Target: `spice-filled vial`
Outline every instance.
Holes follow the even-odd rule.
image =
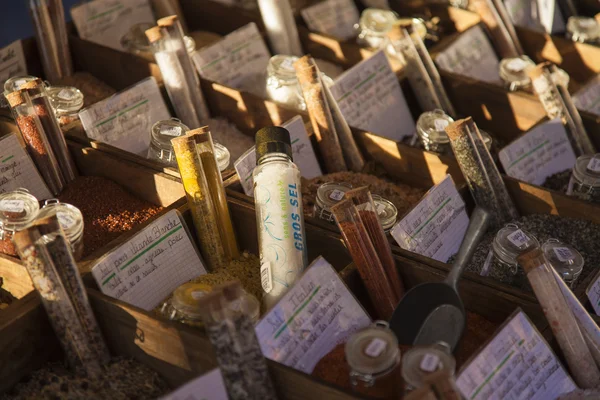
[[[582,16],[573,16],[568,18],[567,29],[567,37],[576,42],[595,44],[600,43],[600,23],[594,18]]]
[[[13,191],[0,194],[0,252],[12,256],[16,256],[17,252],[12,240],[14,233],[24,228],[37,218],[39,210],[39,201],[24,188],[20,188]]]
[[[142,57],[149,60],[153,61],[152,47],[148,39],[145,34],[145,31],[153,27],[153,23],[139,23],[132,25],[128,31],[121,37],[120,42],[121,46],[128,52]],[[188,53],[191,54],[196,50],[196,43],[194,39],[186,35],[184,38],[185,47]]]
[[[291,107],[297,110],[306,110],[306,106],[300,85],[297,78],[293,65],[299,57],[282,55],[276,55],[271,58],[267,67],[267,71],[266,92],[270,99],[274,101]]]
[[[445,371],[451,377],[455,375],[456,362],[448,345],[442,341],[431,346],[425,347],[414,347],[405,353],[402,360],[402,366],[401,368],[405,391],[409,392],[421,387],[425,384],[425,378],[431,374],[440,371]]]
[[[387,32],[391,29],[393,25],[397,20],[397,16],[394,12],[387,10],[372,8],[367,8],[362,13],[359,22],[356,26],[358,33],[357,43],[362,46],[377,49],[381,48],[385,45]]]
[[[426,150],[435,152],[441,154],[452,154],[452,150],[448,136],[445,131],[445,128],[454,121],[450,116],[444,113],[444,111],[437,109],[439,110],[430,111],[422,113],[416,123],[416,130],[421,142]]]
[[[401,354],[396,336],[385,321],[376,321],[370,326],[352,335],[345,345],[345,354],[350,373],[350,380],[353,390],[372,397],[386,399],[400,399],[402,392],[400,366]]]
[[[50,101],[53,109],[61,127],[71,123],[80,119],[78,115],[84,104],[84,95],[80,90],[74,87],[62,86],[51,86],[45,89]]]
[[[574,166],[569,183],[566,194],[584,200],[596,203],[600,203],[600,152],[592,156],[590,155],[585,155],[578,157]]]
[[[75,260],[80,260],[83,254],[84,245],[83,241],[84,225],[83,215],[79,209],[72,205],[64,203],[60,203],[58,199],[50,199],[45,201],[44,205],[40,210],[37,219],[48,217],[52,215],[56,215],[60,225],[65,235],[71,246]]]
[[[528,74],[528,70],[536,65],[528,56],[523,55],[523,56],[502,59],[499,65],[499,74],[501,78],[508,87],[510,91],[515,91],[519,89],[524,89],[530,86],[531,82]]]
[[[562,278],[569,287],[573,288],[583,269],[584,263],[584,259],[580,252],[578,251],[571,245],[564,243],[557,239],[551,238],[546,241],[542,246],[542,251],[546,260],[556,271]]]
[[[513,223],[509,223],[499,230],[494,239],[483,268],[482,275],[486,275],[490,268],[496,266],[503,269],[507,269],[513,274],[517,274],[518,270],[518,266],[517,257],[533,248],[540,246],[538,240],[530,233],[519,228],[519,226]]]
[[[315,214],[314,215],[326,221],[334,223],[335,221],[333,214],[331,212],[330,207],[336,204],[344,198],[344,194],[352,188],[350,184],[343,182],[328,182],[318,186],[314,209]]]
[[[179,120],[180,119],[172,118],[168,120],[157,121],[151,128],[151,139],[149,148],[147,158],[151,160],[157,161],[165,165],[173,167],[177,167],[177,163],[176,158],[171,141],[174,137],[185,136],[190,129]]]
[[[379,220],[386,234],[388,234],[396,223],[398,215],[398,211],[395,205],[390,201],[378,195],[372,194],[373,202],[374,202]]]

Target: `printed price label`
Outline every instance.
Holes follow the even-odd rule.
[[[544,183],[547,178],[555,174],[572,168],[576,160],[575,154],[568,139],[566,131],[560,119],[556,119],[538,126],[515,140],[499,152],[499,159],[507,175],[531,184],[540,185]]]
[[[593,280],[586,289],[586,294],[596,314],[596,315],[600,316],[600,271],[594,278]]]
[[[293,160],[300,170],[303,177],[309,179],[323,175],[317,159],[305,126],[301,116],[296,116],[281,126],[289,131],[292,145]],[[256,165],[256,154],[254,146],[247,151],[234,163],[234,167],[240,179],[243,188],[246,195],[253,197],[254,193],[254,185],[252,175],[254,169]]]
[[[374,338],[367,346],[365,349],[365,354],[369,356],[374,358],[380,356],[387,347],[387,343],[383,340],[378,338]]]
[[[319,257],[309,267],[304,274],[295,284],[256,326],[256,332],[263,354],[268,358],[303,372],[310,374],[319,360],[333,349],[338,343],[344,343],[351,334],[371,324],[369,316],[347,288],[333,267],[323,258]]]
[[[574,259],[574,255],[572,251],[568,248],[564,247],[557,247],[553,249],[553,250],[556,256],[559,260],[563,262],[567,262],[572,260]]]
[[[19,213],[24,211],[25,204],[23,200],[1,200],[0,203],[0,211],[6,212],[10,212]]]
[[[530,239],[521,229],[517,229],[516,231],[508,235],[507,238],[512,244],[518,247],[521,247],[527,244],[530,240]]]
[[[171,117],[154,77],[149,77],[135,85],[120,92],[79,112],[80,119],[88,137],[136,154],[146,156],[150,142],[150,129],[155,122],[168,119]]]
[[[261,272],[261,282],[263,290],[267,293],[270,293],[273,288],[272,274],[271,269],[270,262],[266,262],[261,265],[260,274]]]
[[[501,79],[499,75],[499,60],[492,46],[480,25],[476,26],[464,32],[450,45],[444,50],[438,54],[435,60],[436,64],[442,69],[478,80],[493,83],[502,83]]]
[[[586,168],[591,171],[596,172],[600,172],[600,159],[593,157],[592,157],[589,162]]]
[[[252,85],[256,86],[256,76],[263,76],[271,56],[261,36],[255,23],[251,23],[229,34],[215,44],[196,51],[193,60],[200,75],[204,78],[236,89],[252,91]]]
[[[191,381],[167,396],[161,398],[160,400],[227,400],[229,399],[220,369],[216,368],[202,376]]]
[[[445,129],[449,124],[448,120],[442,119],[435,119],[434,122],[434,124],[436,131],[441,132],[445,131]]]
[[[575,390],[576,386],[541,335],[532,324],[523,311],[518,309],[508,320],[495,336],[459,374],[456,383],[463,396],[470,400],[533,399],[554,399],[563,394]]]
[[[440,361],[438,356],[434,354],[430,353],[426,353],[428,354],[425,354],[420,363],[420,369],[427,372],[433,372],[438,369],[440,365]]]
[[[341,201],[343,198],[345,194],[345,193],[339,190],[334,190],[330,193],[329,198],[335,201]]]
[[[508,13],[514,25],[531,29],[536,31],[550,33],[562,33],[566,30],[565,21],[556,0],[536,0],[532,1],[510,0],[505,0],[504,3]]]
[[[108,253],[98,261],[91,271],[102,292],[107,295],[148,311],[154,309],[180,285],[206,273],[198,252],[191,240],[184,222],[177,210],[172,210],[150,224],[122,245]]]
[[[359,21],[359,12],[353,0],[325,0],[310,7],[304,8],[301,13],[308,26],[311,31],[324,33],[343,40],[347,40],[356,36],[356,31],[354,27]]]
[[[27,67],[22,44],[21,40],[17,40],[0,50],[0,83],[3,87],[5,81],[10,78],[16,76],[27,75]]]
[[[63,229],[70,229],[75,224],[75,220],[72,215],[69,214],[64,212],[57,212],[57,220],[58,218],[60,224]]]
[[[333,96],[336,100],[344,117],[349,125],[399,142],[404,137],[413,135],[415,124],[401,89],[398,79],[390,67],[384,51],[380,51],[353,67],[337,78],[334,84],[330,89]]]
[[[181,136],[182,131],[181,127],[175,126],[172,127],[164,128],[159,132],[164,135],[176,137]]]
[[[121,43],[121,39],[129,30],[134,25],[140,23],[146,23],[155,24],[155,19],[150,5],[148,0],[94,0],[79,4],[71,8],[71,15],[80,37],[86,40],[121,51],[126,50]]]
[[[507,63],[507,68],[512,71],[515,72],[520,72],[524,70],[529,64],[522,59],[520,58],[516,58]]]
[[[596,115],[600,115],[600,75],[595,75],[597,76],[587,83],[587,84],[577,91],[573,98],[574,103],[577,108],[581,110],[589,112]]]
[[[465,204],[457,190],[449,174],[445,179],[428,191],[422,200],[398,223],[393,227],[391,234],[401,248],[444,262],[458,251],[469,223],[469,218],[465,209]]]
[[[64,100],[70,100],[74,99],[75,95],[72,90],[67,89],[64,89],[60,90],[57,96],[61,99]]]

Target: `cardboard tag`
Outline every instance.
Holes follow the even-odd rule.
[[[499,152],[499,159],[507,175],[531,184],[540,185],[544,183],[547,178],[555,174],[572,168],[576,161],[576,157],[568,138],[566,131],[560,119],[555,119],[538,126],[515,140]]]
[[[19,213],[23,212],[25,208],[25,202],[22,200],[10,200],[6,199],[8,200],[0,200],[0,211],[6,212]]]
[[[211,371],[189,382],[170,394],[160,399],[161,400],[227,400],[229,399],[220,369],[216,368]]]
[[[531,1],[513,0],[505,0],[504,2],[508,13],[514,25],[531,29],[539,32],[554,33],[564,32],[566,28],[565,21],[556,0],[535,0]]]
[[[150,224],[126,242],[108,253],[100,259],[92,269],[92,273],[102,292],[107,295],[148,311],[154,309],[180,285],[207,272],[198,252],[189,235],[185,223],[177,210],[172,210]]]
[[[3,86],[6,80],[12,77],[27,75],[27,67],[21,40],[17,40],[0,50],[0,84]]]
[[[517,309],[486,346],[459,373],[456,383],[463,396],[470,400],[531,399],[554,399],[562,394],[570,392],[577,388],[551,349],[523,311]]]
[[[0,193],[9,192],[19,188],[26,188],[35,197],[39,200],[44,200],[53,197],[43,179],[26,151],[21,145],[16,133],[11,133],[0,138]]]
[[[338,78],[330,89],[349,125],[399,142],[404,137],[413,135],[415,123],[403,94],[396,76],[390,67],[384,52],[380,51],[368,59],[361,62],[347,71]]]
[[[573,101],[576,107],[580,110],[586,111],[593,114],[600,116],[600,75],[595,75],[597,76],[586,84],[573,95]]]
[[[251,86],[251,82],[245,84],[244,80],[253,81],[257,75],[264,76],[269,60],[271,56],[261,36],[255,23],[251,23],[229,34],[217,43],[199,50],[194,54],[193,58],[196,68],[201,76],[206,79],[237,89],[244,89]]]
[[[325,0],[310,7],[304,8],[301,12],[303,18],[311,31],[323,33],[343,40],[347,40],[357,36],[357,32],[353,26],[359,22],[360,15],[357,8],[353,0]]]
[[[586,289],[586,294],[596,314],[596,315],[600,316],[600,271],[594,278],[592,282],[591,282]]]
[[[171,117],[154,77],[149,77],[130,87],[79,112],[80,119],[88,137],[136,154],[146,156],[150,142],[150,133],[152,125],[157,121],[169,119]]]
[[[450,175],[447,175],[445,179],[428,191],[424,197],[407,215],[392,228],[391,234],[400,247],[442,262],[447,262],[449,258],[457,252],[462,241],[469,223],[469,218],[465,209],[465,203],[458,192]]]
[[[502,83],[501,79],[499,75],[499,60],[491,44],[481,26],[478,25],[460,34],[456,40],[436,56],[435,61],[439,68],[451,72],[472,78],[481,81],[493,83]]]
[[[289,131],[292,144],[292,148],[293,160],[300,170],[302,176],[307,179],[311,179],[323,175],[301,116],[296,116],[281,126]],[[240,179],[243,188],[246,195],[253,197],[254,193],[254,187],[252,175],[254,169],[256,165],[256,154],[254,146],[247,151],[234,163],[234,167]]]
[[[323,257],[319,257],[309,267],[304,274],[295,284],[256,326],[256,332],[264,356],[285,365],[310,374],[319,360],[333,349],[337,344],[342,343],[353,333],[369,325],[371,320],[362,307],[345,285],[335,270]]]
[[[74,23],[81,38],[95,43],[121,51],[125,50],[121,44],[121,39],[129,30],[131,26],[140,23],[148,23],[155,24],[155,19],[150,5],[148,0],[94,0],[79,4],[71,8],[71,15]]]

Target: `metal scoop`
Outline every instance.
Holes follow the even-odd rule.
[[[466,316],[464,306],[457,290],[457,283],[464,269],[470,260],[479,242],[486,232],[490,218],[489,213],[482,208],[476,207],[471,216],[468,228],[450,272],[445,281],[441,282],[424,283],[416,286],[406,293],[396,308],[390,320],[390,327],[398,338],[400,344],[408,345],[412,344],[429,345],[442,341],[446,343],[454,350],[462,335],[465,326]]]

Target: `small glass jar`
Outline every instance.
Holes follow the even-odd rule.
[[[583,269],[584,263],[583,257],[573,246],[564,243],[557,239],[551,238],[546,241],[542,246],[542,250],[547,261],[556,271],[570,288],[574,288],[575,284]]]
[[[398,211],[394,204],[388,200],[378,195],[372,194],[373,202],[374,202],[379,220],[380,221],[385,232],[388,234],[395,224],[397,220],[398,215]]]
[[[359,22],[356,27],[359,32],[357,40],[357,43],[361,46],[377,49],[381,48],[385,46],[387,33],[398,19],[396,13],[387,10],[371,8],[367,8],[362,13]]]
[[[448,376],[453,377],[455,373],[456,362],[451,353],[450,347],[444,342],[440,342],[431,346],[423,347],[414,347],[405,353],[403,357],[401,370],[406,392],[417,389],[423,386],[425,377],[433,373],[440,371],[446,371]]]
[[[438,109],[433,111],[429,111],[422,113],[417,121],[416,128],[417,133],[425,149],[431,151],[441,154],[452,154],[452,150],[449,139],[445,131],[445,128],[454,121],[451,117],[444,113],[444,111]]]
[[[129,30],[120,40],[121,46],[128,52],[140,56],[149,60],[153,60],[152,47],[148,39],[145,34],[145,31],[153,27],[154,24],[145,22],[132,25]],[[192,37],[184,36],[184,43],[186,50],[190,55],[194,53],[196,49],[196,42]]]
[[[52,215],[56,215],[67,240],[69,241],[75,259],[78,260],[82,258],[84,246],[83,242],[84,224],[83,215],[79,209],[72,205],[64,203],[60,203],[58,199],[50,199],[45,201],[44,205],[39,212],[37,218],[43,218]]]
[[[28,189],[20,188],[13,191],[0,194],[0,241],[5,242],[2,246],[5,253],[12,256],[16,255],[16,251],[12,243],[12,238],[14,233],[28,226],[37,216],[39,212],[39,203],[37,199],[26,190]]]
[[[298,59],[298,57],[281,55],[276,55],[271,58],[267,67],[267,71],[266,92],[270,99],[278,103],[289,106],[297,110],[306,110],[306,105],[303,96],[301,88],[297,79],[293,65]]]
[[[528,71],[536,65],[528,56],[522,56],[502,59],[499,65],[499,75],[508,87],[510,91],[527,88],[532,83],[528,75]]]
[[[375,321],[372,325],[352,335],[345,345],[345,354],[350,373],[350,382],[353,389],[362,394],[379,398],[399,398],[401,392],[400,365],[401,355],[396,336],[389,328],[388,323],[384,321]]]
[[[315,211],[315,216],[320,218],[329,222],[334,222],[335,220],[333,215],[331,212],[330,207],[336,204],[343,199],[346,192],[353,188],[350,184],[342,182],[339,183],[335,182],[329,182],[318,186],[314,209]]]
[[[568,19],[567,28],[567,37],[576,42],[597,44],[600,40],[600,23],[593,18],[581,16],[573,16]]]
[[[66,125],[79,119],[78,114],[84,104],[84,95],[80,90],[74,87],[60,86],[52,86],[46,88],[46,92],[49,98],[57,118],[61,126]]]
[[[507,268],[512,274],[516,275],[518,271],[518,266],[517,257],[522,254],[536,247],[539,247],[539,242],[532,234],[519,228],[519,226],[513,223],[509,223],[499,230],[494,239],[489,253],[483,268],[484,270],[488,270],[494,262],[499,263],[499,268]]]
[[[171,141],[174,137],[185,136],[189,129],[188,127],[175,118],[170,118],[172,119],[159,121],[154,124],[151,129],[151,140],[147,158],[151,160],[157,161],[165,165],[177,168],[177,164],[175,155]]]
[[[214,147],[215,159],[216,157],[218,167],[221,172],[225,171],[228,167],[230,163],[230,158],[231,158],[229,150],[223,145],[215,142],[213,142]]]
[[[566,194],[584,200],[596,203],[600,203],[600,153],[598,153],[593,156],[589,155],[585,155],[578,157],[572,171]]]

